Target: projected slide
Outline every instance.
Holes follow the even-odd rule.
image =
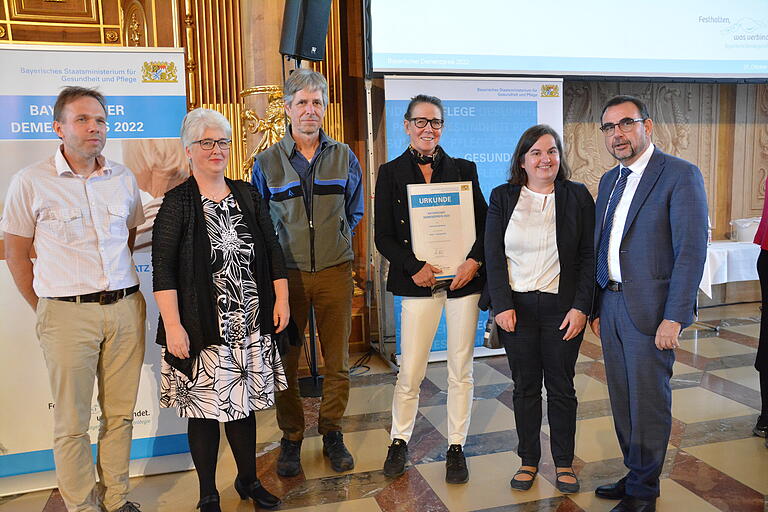
[[[768,3],[764,0],[740,0],[736,2],[717,0],[649,0],[629,6],[594,0],[570,1],[556,0],[546,4],[508,0],[484,0],[480,2],[461,0],[421,0],[418,4],[419,22],[415,23],[412,14],[413,2],[404,0],[371,0],[372,65],[375,72],[432,72],[536,74],[717,78],[768,78]]]
[[[408,147],[409,140],[404,130],[403,117],[410,98],[421,93],[442,98],[445,111],[445,125],[439,143],[450,156],[467,159],[476,162],[480,185],[487,202],[493,188],[505,182],[511,157],[520,136],[528,127],[540,123],[550,124],[561,135],[563,130],[562,105],[562,81],[527,78],[490,80],[482,79],[448,79],[436,77],[425,79],[387,77],[385,81],[385,94],[387,161],[396,158]],[[446,350],[447,334],[445,319],[442,318],[432,346],[433,351]],[[394,317],[397,336],[397,354],[400,353],[400,323],[401,297],[394,297]],[[481,312],[474,346],[482,346],[483,327],[488,313]]]

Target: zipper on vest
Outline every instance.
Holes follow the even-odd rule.
[[[315,232],[313,222],[310,216],[309,223],[310,250],[311,269],[311,273],[316,271],[315,264],[315,255],[314,246]]]
[[[314,189],[314,178],[315,164],[326,150],[332,145],[328,144],[313,160],[310,164],[309,173],[310,180],[309,203],[309,210],[307,213],[309,226],[310,248],[310,260],[311,272],[316,272],[315,251],[315,230],[313,222],[313,211]]]

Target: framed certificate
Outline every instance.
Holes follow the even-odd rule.
[[[410,219],[412,248],[417,258],[441,269],[442,272],[434,277],[439,280],[448,280],[453,278],[459,265],[464,262],[476,239],[472,187],[471,181],[461,182],[418,184],[407,184],[408,205]]]

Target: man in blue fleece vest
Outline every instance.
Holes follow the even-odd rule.
[[[331,467],[339,473],[354,468],[354,459],[344,445],[341,429],[349,394],[348,341],[351,328],[351,309],[353,293],[352,270],[352,231],[364,213],[360,163],[348,146],[329,137],[320,129],[328,103],[328,82],[319,72],[299,68],[290,76],[284,87],[285,108],[290,124],[283,139],[257,156],[253,166],[252,183],[269,203],[270,211],[285,256],[289,283],[289,299],[291,314],[300,331],[304,332],[310,305],[314,308],[325,367],[323,393],[318,422],[318,432],[323,435],[323,452],[330,460]],[[277,394],[277,420],[283,435],[276,473],[281,476],[295,476],[301,472],[300,450],[305,428],[304,414],[298,387],[298,363],[303,348],[292,346],[283,360],[289,388]]]

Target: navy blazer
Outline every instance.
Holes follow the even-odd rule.
[[[698,167],[689,162],[667,154],[655,148],[631,202],[622,236],[619,255],[624,299],[629,314],[636,328],[645,335],[653,336],[663,319],[679,322],[684,329],[694,321],[697,293],[706,259],[708,232],[707,201],[703,178]],[[595,247],[598,247],[607,204],[619,172],[618,165],[601,178],[596,206],[597,221],[594,237]],[[599,316],[596,299],[594,316]]]
[[[427,287],[418,287],[411,278],[424,266],[425,262],[418,259],[413,252],[410,245],[410,220],[408,211],[407,184],[424,183],[424,178],[412,156],[407,149],[402,155],[380,166],[375,187],[374,218],[375,244],[378,250],[390,263],[387,281],[387,290],[396,295],[414,297],[431,295],[431,289]],[[476,166],[473,162],[443,154],[432,176],[432,183],[439,183],[461,181],[470,181],[472,185],[476,240],[466,257],[483,263],[483,237],[487,206],[479,185]],[[459,289],[447,292],[449,298],[461,297],[482,291],[485,280],[484,268],[482,268],[467,285]]]
[[[560,266],[560,276],[558,294],[558,304],[563,311],[575,308],[589,315],[591,308],[594,283],[594,250],[592,238],[595,220],[595,204],[589,191],[583,184],[566,180],[556,180],[554,190],[555,202],[556,241]],[[514,308],[513,292],[510,285],[504,239],[508,224],[519,198],[522,186],[506,183],[495,188],[491,193],[485,231],[486,272],[491,305],[496,314]]]

